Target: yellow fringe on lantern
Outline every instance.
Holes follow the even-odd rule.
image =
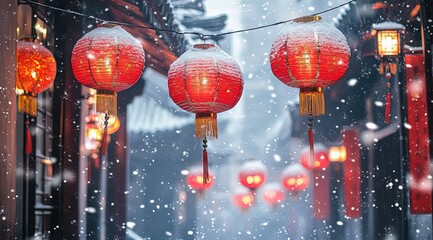
[[[18,110],[21,112],[23,112],[32,116],[35,117],[37,116],[37,98],[36,96],[28,95],[19,95],[18,98]]]
[[[303,115],[310,115],[310,114],[314,116],[324,115],[325,113],[324,95],[323,90],[321,87],[317,87],[313,88],[301,88],[300,91],[300,99],[299,97],[300,105],[300,114]]]
[[[96,111],[102,113],[107,113],[110,115],[117,116],[117,93],[112,91],[101,90],[97,90],[96,97]]]
[[[207,138],[208,139],[217,139],[218,137],[217,124],[217,114],[215,113],[197,113],[196,116],[196,138],[201,139]]]

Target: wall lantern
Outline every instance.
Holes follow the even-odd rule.
[[[243,164],[240,169],[239,174],[239,180],[242,185],[248,188],[252,191],[254,191],[264,183],[266,179],[267,171],[266,166],[262,163],[259,161],[248,161]]]
[[[23,94],[18,96],[18,110],[34,117],[37,115],[37,94],[41,93],[50,87],[54,80],[56,75],[56,62],[52,53],[46,48],[37,42],[32,42],[31,39],[24,39],[17,42],[17,65],[16,72],[17,76],[16,83],[17,88],[22,90]]]
[[[389,22],[385,22],[377,24],[373,24],[372,29],[372,33],[376,38],[376,50],[377,56],[380,60],[379,69],[379,73],[385,76],[388,82],[386,86],[388,90],[386,95],[385,112],[385,122],[390,123],[391,95],[390,91],[391,87],[391,77],[397,73],[397,62],[398,56],[401,52],[401,33],[405,30],[404,26],[398,23],[387,21]]]
[[[372,34],[376,36],[376,46],[377,54],[382,57],[395,57],[399,55],[401,51],[401,46],[400,37],[401,33],[405,30],[404,26],[398,23],[387,21],[389,22],[385,22],[377,24],[373,24],[372,29]]]
[[[328,153],[329,161],[332,162],[345,162],[346,160],[346,147],[344,146],[333,146],[329,148]]]

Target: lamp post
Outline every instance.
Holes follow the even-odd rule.
[[[403,49],[404,43],[401,34],[405,29],[403,25],[393,22],[385,22],[377,24],[373,24],[372,28],[372,32],[376,37],[376,52],[381,61],[378,73],[385,74],[386,78],[388,81],[387,86],[388,90],[385,108],[385,122],[389,124],[390,118],[390,109],[391,95],[390,97],[392,75],[395,75],[398,82],[394,89],[395,93],[400,97],[396,99],[399,112],[395,113],[399,118],[398,125],[400,125],[399,130],[399,137],[400,151],[399,155],[400,159],[400,163],[402,188],[401,193],[402,193],[401,230],[401,239],[408,239],[408,190],[406,177],[408,170],[408,129],[404,127],[407,122],[407,117],[406,80],[404,55],[400,49]]]

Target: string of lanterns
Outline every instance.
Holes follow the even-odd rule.
[[[292,87],[300,87],[300,114],[309,114],[309,127],[310,161],[314,159],[312,116],[324,114],[324,103],[323,88],[335,82],[343,75],[347,68],[350,51],[344,36],[338,29],[320,21],[320,17],[314,16],[297,19],[281,31],[277,36],[271,49],[270,60],[273,73],[283,82]],[[170,67],[168,74],[168,86],[170,97],[182,109],[196,114],[196,137],[203,140],[203,185],[209,180],[208,167],[207,139],[218,138],[217,123],[217,113],[228,110],[235,106],[241,97],[244,83],[240,67],[229,55],[213,44],[196,44],[178,58]],[[127,89],[136,83],[140,77],[144,68],[145,61],[143,48],[138,41],[121,27],[110,24],[102,24],[79,39],[74,47],[71,60],[73,73],[80,83],[90,88],[96,89],[96,111],[104,114],[104,131],[101,150],[105,156],[107,141],[109,115],[115,117],[117,113],[117,92]],[[252,183],[247,182],[243,183],[251,189],[257,188],[262,182],[255,182],[257,175]]]
[[[350,56],[350,49],[344,36],[338,29],[321,21],[320,16],[309,16],[267,25],[272,26],[291,21],[276,37],[270,51],[270,60],[272,71],[277,78],[288,86],[300,88],[300,114],[309,116],[308,125],[309,156],[304,158],[310,162],[303,165],[312,167],[316,166],[313,136],[313,116],[324,115],[325,109],[323,88],[336,82],[342,77],[347,69]],[[196,137],[203,140],[203,184],[209,182],[207,144],[208,139],[218,138],[217,123],[217,113],[228,110],[235,106],[241,97],[244,83],[242,73],[239,66],[229,55],[213,44],[196,44],[178,58],[170,67],[168,75],[168,85],[170,97],[182,109],[196,114]],[[144,69],[145,55],[142,47],[136,39],[121,27],[109,23],[102,24],[82,37],[76,44],[73,50],[71,59],[73,72],[76,78],[81,84],[97,90],[96,99],[96,111],[104,115],[104,131],[101,150],[105,155],[110,115],[115,117],[117,113],[116,93],[126,89],[137,83]],[[33,106],[32,100],[39,90],[44,90],[42,83],[52,84],[48,79],[42,79],[30,89],[23,83],[17,80],[17,88],[23,88],[25,93],[18,102],[19,108],[31,114],[34,107],[28,107],[27,101]],[[55,72],[55,61],[52,55],[44,55],[43,46],[35,55],[44,57],[39,61],[48,63],[42,69],[50,69]],[[24,77],[18,77],[32,82],[35,71],[27,70]],[[17,70],[27,67],[33,67],[18,57]],[[245,31],[240,30],[220,34],[224,35]],[[42,5],[32,1],[28,3]],[[349,1],[341,6],[355,1]],[[51,6],[42,4],[45,8]],[[256,188],[250,184],[250,189]],[[51,8],[59,11],[63,9]],[[178,34],[192,34],[186,32]],[[243,185],[249,186],[248,182]]]

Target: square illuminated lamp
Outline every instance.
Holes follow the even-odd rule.
[[[377,24],[373,24],[372,29],[372,34],[376,36],[376,50],[378,55],[382,57],[395,57],[399,55],[401,51],[401,34],[405,29],[404,25],[397,23],[388,21]]]

